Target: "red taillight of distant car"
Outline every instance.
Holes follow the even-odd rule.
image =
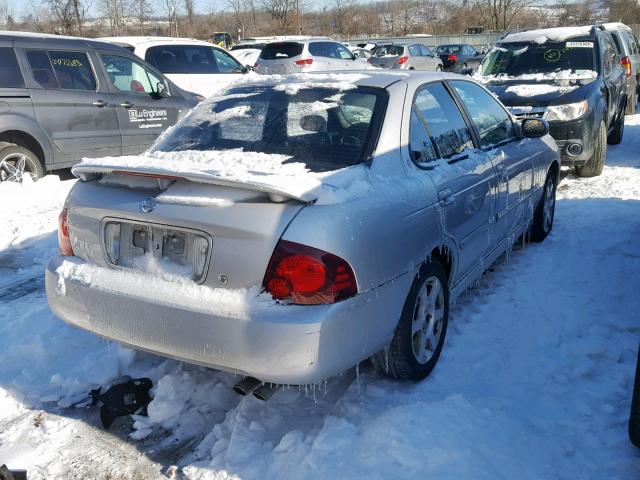
[[[59,247],[61,255],[66,256],[75,256],[71,244],[69,234],[67,216],[67,210],[65,207],[59,215],[58,229],[58,233]]]
[[[447,57],[448,60],[452,62],[456,62],[457,60],[457,55],[453,55],[453,54]]]
[[[630,78],[632,74],[631,61],[630,57],[626,56],[625,56],[621,58],[621,63],[625,70],[625,76]]]
[[[396,63],[399,65],[401,65],[407,62],[408,58],[408,56],[403,56],[399,58]]]
[[[295,64],[299,66],[305,66],[312,65],[313,61],[313,59],[309,58],[308,59],[304,59],[298,60],[295,61]]]
[[[356,295],[357,287],[355,276],[351,267],[346,261],[335,255],[315,248],[280,239],[270,261],[264,278],[263,287],[277,300],[284,300],[290,303],[304,305],[331,304]]]

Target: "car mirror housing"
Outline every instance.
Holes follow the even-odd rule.
[[[165,98],[169,96],[168,90],[166,86],[163,82],[157,82],[156,87],[156,92],[158,96],[158,97]]]
[[[521,126],[522,136],[526,138],[539,138],[549,133],[549,127],[548,123],[544,120],[535,118],[526,118],[521,121]]]

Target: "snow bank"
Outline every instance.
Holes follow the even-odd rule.
[[[369,168],[365,165],[358,165],[331,172],[319,173],[310,172],[303,163],[285,163],[290,157],[283,155],[233,150],[222,151],[200,151],[154,152],[139,156],[110,157],[98,159],[86,159],[72,170],[80,175],[84,172],[108,172],[125,170],[181,176],[200,182],[235,186],[243,188],[283,194],[303,201],[327,204],[345,201],[354,197],[367,194],[371,189]]]

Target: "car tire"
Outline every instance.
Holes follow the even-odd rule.
[[[592,156],[585,165],[575,167],[576,173],[579,177],[590,177],[599,176],[603,170],[607,146],[607,134],[604,120],[601,120],[595,140],[595,145],[594,152]]]
[[[376,368],[387,376],[404,381],[419,381],[428,376],[436,365],[443,347],[447,329],[449,308],[449,291],[446,273],[439,262],[432,260],[424,264],[415,278],[404,304],[403,310],[390,345],[382,351],[375,354],[372,360]]]
[[[542,242],[552,230],[555,213],[557,182],[558,177],[555,169],[551,169],[547,174],[541,197],[534,213],[532,223],[530,229],[530,237],[533,242]]]
[[[443,69],[441,65],[437,65],[436,68],[436,72],[442,72]]]
[[[612,131],[608,136],[607,141],[608,144],[616,145],[621,143],[623,137],[625,122],[625,117],[623,112],[620,112],[619,117],[616,121],[615,125]]]
[[[31,151],[23,147],[11,145],[0,150],[0,182],[5,181],[11,181],[21,183],[24,175],[31,175],[32,179],[36,181],[44,176],[45,172],[41,163],[37,156]]]
[[[628,430],[630,440],[636,447],[640,448],[640,349],[636,366],[635,380],[634,384]]]

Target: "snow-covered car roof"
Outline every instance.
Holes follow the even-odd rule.
[[[593,27],[594,26],[583,26],[579,27],[564,27],[530,30],[509,34],[499,41],[499,43],[533,42],[542,44],[548,41],[560,42],[573,37],[589,35]]]
[[[160,36],[121,36],[117,37],[102,37],[97,40],[121,45],[125,44],[134,47],[142,46],[143,45],[147,47],[174,44],[183,44],[204,45],[212,47],[216,47],[212,43],[191,38],[162,37]]]
[[[604,29],[608,31],[617,30],[633,30],[629,26],[623,23],[619,22],[611,22],[602,24],[601,25]]]

